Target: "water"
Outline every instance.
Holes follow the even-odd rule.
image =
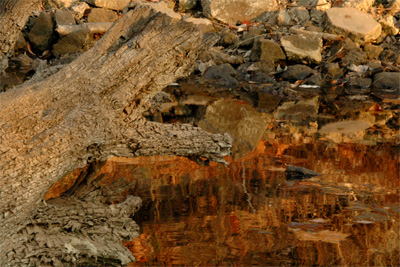
[[[143,198],[143,208],[134,216],[142,231],[140,237],[124,243],[138,260],[129,266],[147,265],[226,266],[288,266],[292,265],[347,266],[400,266],[399,247],[399,160],[398,147],[385,144],[374,146],[355,144],[338,144],[316,140],[300,141],[285,138],[269,141],[260,141],[256,149],[240,159],[229,159],[229,167],[213,163],[209,166],[200,166],[184,158],[163,156],[131,159],[113,158],[103,168],[105,184],[123,177],[136,180],[138,184],[129,192]],[[301,166],[323,174],[312,178],[299,180],[287,180],[285,164]]]

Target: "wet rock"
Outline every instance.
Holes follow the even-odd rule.
[[[281,9],[277,14],[277,19],[276,17],[277,23],[277,24],[281,26],[285,26],[290,25],[291,21],[291,17],[289,13],[284,9]]]
[[[370,59],[378,59],[379,56],[383,50],[384,49],[380,47],[375,45],[370,44],[366,44],[364,47],[364,50],[367,54],[367,58]]]
[[[83,51],[87,49],[87,45],[90,43],[91,39],[91,35],[89,34],[89,30],[85,29],[87,30],[81,30],[73,32],[61,38],[57,43],[53,45],[53,48],[52,53],[57,57],[65,55]]]
[[[369,88],[371,85],[372,84],[372,80],[370,78],[356,77],[349,77],[348,82],[349,85],[361,88]]]
[[[294,101],[284,102],[277,110],[274,115],[275,119],[283,119],[290,120],[298,122],[305,122],[310,120],[314,120],[317,114],[319,106],[319,96],[317,96],[312,98],[298,101]]]
[[[231,24],[235,24],[238,20],[242,21],[244,20],[249,21],[262,13],[266,11],[272,11],[278,9],[278,5],[276,0],[266,0],[262,1],[256,0],[201,0],[204,15],[210,17],[217,19],[225,23]]]
[[[87,3],[83,2],[78,2],[80,3],[76,3],[73,7],[72,5],[71,9],[77,19],[81,19],[84,15],[87,9],[89,9],[89,5]]]
[[[217,48],[211,48],[211,49],[207,51],[201,55],[200,60],[203,62],[208,62],[212,60],[215,64],[219,65],[222,64],[227,63],[235,65],[238,65],[243,63],[243,57],[239,56],[233,56],[226,53]]]
[[[280,60],[284,60],[287,58],[286,57],[280,45],[277,43],[271,40],[263,39],[265,38],[260,38],[259,40],[255,42],[253,47],[251,51],[250,58],[251,61],[256,61],[261,60],[269,62],[276,62]]]
[[[221,99],[215,102],[207,107],[205,118],[199,124],[200,127],[207,131],[218,133],[229,133],[233,139],[233,146],[232,151],[234,155],[240,157],[253,150],[261,139],[266,129],[271,118],[266,114],[257,112],[253,107],[247,104],[242,101]]]
[[[221,44],[226,47],[229,46],[230,46],[239,42],[239,40],[238,36],[234,33],[230,31],[226,31],[228,32],[224,32],[221,37]]]
[[[97,7],[111,9],[119,11],[124,9],[124,8],[127,4],[131,2],[131,0],[84,0],[85,2],[89,4]]]
[[[53,22],[50,14],[46,12],[41,12],[36,21],[34,25],[30,31],[28,35],[29,40],[33,48],[42,52],[50,48],[53,36]]]
[[[398,72],[382,72],[374,75],[373,80],[373,84],[375,88],[382,89],[395,89],[399,90],[400,86],[400,73]]]
[[[362,12],[356,9],[352,8],[339,8],[335,7],[330,9],[326,12],[331,31],[335,33],[342,34],[349,34],[352,39],[358,42],[368,42],[372,41],[376,39],[380,36],[382,27],[379,23],[375,21],[371,15]]]
[[[324,65],[324,69],[326,73],[326,76],[333,79],[337,79],[343,76],[344,74],[344,70],[340,67],[338,63],[328,63]]]
[[[117,20],[118,18],[118,16],[116,12],[112,10],[103,8],[93,8],[90,12],[87,19],[89,23],[90,22],[113,22]]]
[[[303,80],[308,77],[315,73],[315,71],[309,67],[305,65],[291,65],[293,66],[289,66],[285,72],[283,73],[282,78],[289,81],[293,83],[299,80]]]
[[[375,1],[373,0],[346,0],[342,2],[340,6],[343,7],[350,8],[354,8],[358,10],[366,13],[370,12],[371,8]]]
[[[341,58],[341,65],[344,66],[348,66],[352,64],[357,65],[363,64],[366,62],[367,58],[367,56],[365,52],[358,50],[354,49],[349,51],[348,51],[345,56]]]
[[[296,61],[306,61],[310,63],[320,63],[322,59],[321,53],[322,49],[322,38],[310,35],[311,36],[299,35],[288,35],[290,36],[285,36],[281,38],[281,43],[284,49],[289,60]]]
[[[55,13],[55,19],[56,25],[75,25],[76,23],[72,12],[67,10],[60,10]]]
[[[234,77],[238,75],[237,71],[229,64],[221,64],[223,65],[218,65],[212,66],[206,70],[203,76],[205,78],[213,81],[217,85],[229,88],[234,88],[238,86],[238,82]]]
[[[302,24],[310,20],[310,18],[309,11],[304,7],[294,7],[290,9],[290,13],[292,20],[293,21],[297,24]]]

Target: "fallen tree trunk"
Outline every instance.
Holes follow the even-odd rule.
[[[94,162],[103,161],[112,156],[128,156],[162,154],[169,154],[207,158],[216,161],[223,161],[223,156],[229,154],[232,140],[228,135],[212,135],[190,125],[165,125],[146,122],[141,114],[149,108],[149,102],[156,93],[178,78],[189,74],[192,70],[194,61],[200,53],[211,46],[216,40],[214,35],[203,35],[193,24],[180,20],[175,20],[164,14],[156,11],[148,5],[132,5],[130,10],[118,20],[94,47],[50,77],[37,76],[31,80],[0,95],[0,241],[0,265],[4,266],[17,259],[14,264],[37,264],[36,259],[49,251],[43,250],[38,256],[27,248],[21,248],[21,235],[28,240],[37,234],[27,231],[28,224],[32,227],[51,220],[52,216],[41,219],[43,212],[52,213],[42,201],[44,193],[60,178],[73,170]],[[63,240],[63,247],[67,248],[66,256],[72,257],[74,264],[79,263],[79,254],[71,246],[72,238]],[[83,207],[80,198],[71,202]],[[91,254],[94,250],[87,255],[96,258],[101,254]],[[42,245],[46,244],[38,239],[37,244]],[[96,246],[94,242],[87,247]],[[46,236],[42,230],[40,236]],[[43,262],[39,264],[57,264]],[[85,224],[77,219],[79,224]]]

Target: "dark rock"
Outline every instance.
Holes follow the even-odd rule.
[[[286,26],[290,25],[291,21],[291,17],[289,13],[284,9],[283,9],[277,12],[277,24],[281,26]]]
[[[95,8],[93,9],[92,9],[88,16],[88,22],[113,22],[117,20],[118,18],[118,16],[116,12],[112,10],[103,8]]]
[[[261,71],[267,74],[268,74],[275,71],[275,67],[274,62],[270,61],[262,60],[261,61],[255,62],[255,67],[256,67]]]
[[[370,44],[366,44],[364,47],[364,50],[367,54],[367,58],[370,59],[378,59],[379,56],[383,50],[381,47]]]
[[[56,43],[53,47],[52,53],[57,57],[62,56],[67,54],[71,54],[76,52],[80,52],[86,50],[88,45],[91,41],[92,38],[90,34],[89,35],[89,30],[81,30],[79,31],[73,32],[67,35],[60,39],[58,43]]]
[[[372,80],[370,78],[356,77],[350,77],[348,80],[348,84],[351,86],[355,86],[361,88],[367,88],[371,86]]]
[[[270,112],[274,111],[281,101],[281,97],[280,99],[278,96],[271,93],[268,93],[260,91],[258,94],[258,103],[257,105],[258,109],[262,111],[263,112]]]
[[[261,31],[259,28],[255,27],[250,27],[248,31],[244,33],[243,38],[243,39],[240,44],[242,46],[252,46],[257,38],[257,37],[261,35]]]
[[[257,61],[262,60],[272,62],[276,62],[280,60],[284,60],[287,58],[286,57],[280,45],[277,43],[271,40],[263,39],[265,38],[260,38],[259,40],[254,43],[251,53],[250,58],[251,61]]]
[[[344,72],[342,68],[340,67],[338,63],[326,63],[328,64],[324,65],[324,69],[326,73],[326,76],[332,79],[337,79],[343,76]]]
[[[208,62],[212,60],[216,65],[227,63],[231,64],[236,65],[242,64],[244,62],[243,57],[239,56],[232,56],[228,54],[223,52],[220,50],[216,48],[212,48],[201,55],[200,60],[203,62]]]
[[[297,24],[302,24],[310,20],[310,18],[309,11],[304,7],[294,7],[290,9],[290,13],[293,21]]]
[[[42,11],[36,20],[34,25],[28,35],[29,41],[31,42],[32,46],[35,50],[44,51],[50,48],[53,36],[53,22],[50,14]]]
[[[348,66],[352,64],[356,65],[360,65],[365,63],[367,60],[367,56],[365,52],[354,49],[347,52],[345,56],[341,59],[341,65],[344,66]]]
[[[18,51],[22,50],[26,50],[27,48],[26,41],[24,36],[22,32],[20,32],[18,36],[18,40],[17,38],[14,48],[14,52],[17,53],[18,53]]]
[[[344,49],[349,51],[355,49],[359,49],[359,47],[355,42],[354,44],[353,40],[349,38],[345,38],[343,42],[342,41],[342,46]]]
[[[205,78],[211,80],[213,80],[217,85],[229,88],[234,88],[238,86],[238,81],[233,77],[238,75],[237,71],[229,64],[221,64],[223,65],[218,65],[212,66],[206,70],[206,71],[203,76]]]
[[[386,49],[379,55],[379,59],[382,60],[388,61],[396,64],[400,64],[400,53],[394,51],[392,50]]]
[[[315,72],[314,70],[307,66],[298,64],[299,65],[293,65],[288,67],[286,71],[283,73],[282,78],[291,82],[295,82],[299,80],[303,80]]]
[[[323,82],[322,78],[320,73],[317,73],[311,76],[311,77],[306,79],[306,84],[312,85],[316,85],[321,86]]]
[[[374,75],[373,80],[373,84],[375,88],[382,89],[392,89],[399,90],[400,88],[400,73],[398,72],[382,72]]]
[[[55,20],[57,25],[75,25],[76,23],[74,18],[73,13],[67,10],[60,10],[55,13]]]
[[[224,33],[223,33],[220,40],[222,45],[226,47],[230,46],[239,42],[239,38],[238,37],[235,33],[228,31]]]
[[[300,167],[291,165],[287,165],[286,174],[287,181],[288,180],[298,180],[310,178],[315,176],[319,176],[322,175],[322,174],[303,167]]]
[[[264,73],[259,71],[256,71],[251,73],[251,81],[262,83],[273,83],[275,81],[273,77],[269,76],[268,75]]]

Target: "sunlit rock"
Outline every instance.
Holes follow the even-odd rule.
[[[289,60],[297,61],[300,62],[305,61],[311,63],[320,63],[322,59],[321,53],[322,49],[322,38],[316,36],[310,35],[289,35],[281,38],[281,43],[284,49]]]

